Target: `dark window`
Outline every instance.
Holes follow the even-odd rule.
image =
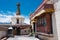
[[[41,17],[41,18],[37,20],[37,27],[42,26],[46,26],[46,18],[45,17]]]
[[[17,19],[17,24],[19,24],[19,19]]]
[[[43,21],[44,23],[43,18],[42,16],[41,21],[42,19],[41,24],[43,27]]]
[[[46,18],[44,16],[43,21],[43,26],[46,26]]]

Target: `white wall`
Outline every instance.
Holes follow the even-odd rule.
[[[23,18],[19,16],[18,17],[16,16],[14,17],[13,18],[12,16],[11,21],[13,25],[16,24],[17,24],[17,19],[19,19],[19,24],[25,23],[24,22],[24,18]]]
[[[53,27],[54,39],[55,40],[60,40],[60,7],[59,3],[60,5],[60,0],[57,0],[54,5],[55,11],[56,12],[52,14],[52,19]]]
[[[47,0],[47,2],[45,3],[49,4],[53,4],[53,1],[55,0]]]
[[[16,24],[16,18],[14,17],[15,18],[11,18],[11,20],[12,24]]]

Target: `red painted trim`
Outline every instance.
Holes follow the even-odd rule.
[[[44,0],[42,4],[36,9],[34,13],[30,15],[30,19],[34,16],[35,16],[39,9],[41,9],[43,7],[47,0]]]
[[[45,1],[39,6],[35,12],[36,12],[40,9],[42,8],[46,1],[47,0],[43,0]]]

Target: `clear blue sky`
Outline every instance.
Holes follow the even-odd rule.
[[[26,16],[28,16],[29,18],[30,12],[34,12],[39,5],[44,1],[42,0],[0,0],[0,14],[11,15],[13,15],[13,13],[9,13],[11,14],[7,13],[7,11],[10,12],[8,11],[12,12],[16,12],[17,8],[16,4],[19,2],[20,2],[20,6],[21,4],[20,9],[21,15]],[[2,12],[4,13],[1,13]]]
[[[23,15],[27,15],[28,16],[30,12],[34,12],[34,10],[44,1],[42,0],[0,0],[0,11],[3,10],[4,12],[9,11],[16,12],[17,6],[16,8],[16,3],[20,2],[21,8],[20,6],[21,10],[21,14]]]

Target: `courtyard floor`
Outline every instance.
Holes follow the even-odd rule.
[[[22,36],[16,36],[14,37],[10,37],[6,40],[41,40],[39,39],[34,37]]]

